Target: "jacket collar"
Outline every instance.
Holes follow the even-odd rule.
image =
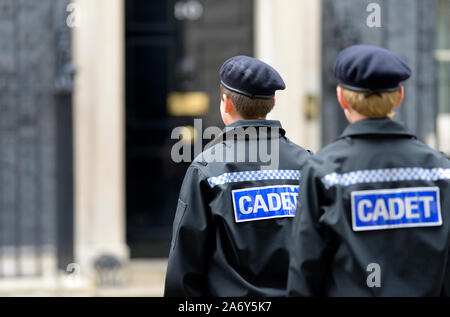
[[[228,134],[232,134],[234,130],[239,129],[244,129],[250,127],[264,127],[268,130],[271,128],[277,128],[279,136],[284,137],[286,131],[282,127],[280,122],[276,120],[254,119],[256,120],[240,120],[233,123],[227,126],[223,129],[221,134],[219,135],[212,141],[208,144],[207,149],[225,141]],[[265,131],[264,136],[268,138],[272,135],[272,130],[269,134],[269,131]],[[254,138],[258,139],[258,130],[257,133]]]
[[[258,127],[275,128],[279,129],[279,132],[281,136],[285,136],[285,131],[282,127],[280,121],[276,120],[257,119],[253,119],[251,120],[242,120],[236,121],[231,124],[227,126],[222,130],[222,134],[226,134],[228,132],[237,128]]]
[[[342,138],[363,135],[394,135],[401,136],[417,138],[414,134],[406,129],[403,125],[389,118],[378,118],[376,119],[367,119],[361,120],[349,125],[339,137]]]

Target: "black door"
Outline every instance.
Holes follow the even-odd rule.
[[[171,160],[171,148],[178,140],[171,140],[171,132],[175,127],[194,126],[194,118],[201,118],[203,129],[211,125],[221,126],[219,111],[218,70],[226,58],[239,54],[252,55],[253,0],[207,0],[201,1],[151,0],[126,0],[126,197],[127,219],[127,240],[132,257],[168,256],[172,223],[182,179],[190,162],[176,163]],[[168,98],[176,92],[183,96],[193,91],[209,97],[208,107],[199,113],[179,113],[168,110]]]

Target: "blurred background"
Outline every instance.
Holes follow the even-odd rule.
[[[287,89],[277,93],[277,105],[269,117],[281,121],[290,139],[315,152],[336,138],[347,124],[335,98],[334,60],[339,51],[352,44],[375,44],[391,49],[405,59],[414,72],[406,84],[406,98],[396,118],[417,134],[423,142],[450,155],[450,0],[282,0],[19,0],[0,0],[0,296],[161,296],[174,214],[181,182],[189,162],[176,163],[171,160],[171,147],[179,141],[171,138],[172,129],[185,126],[187,131],[194,131],[194,118],[202,118],[202,130],[210,126],[224,127],[219,116],[218,70],[224,61],[233,55],[250,55],[261,59],[275,67],[286,81]],[[209,142],[200,138],[202,131],[182,139],[192,148],[195,142]]]

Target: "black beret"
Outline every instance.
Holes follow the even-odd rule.
[[[236,56],[227,60],[222,66],[219,73],[220,73],[221,84],[229,90],[245,95],[252,98],[272,98],[275,94],[276,90],[285,90],[285,83],[277,71],[269,65],[255,58],[244,56]]]
[[[379,47],[371,45],[355,45],[347,48],[340,52],[337,57],[334,69],[335,76],[340,82],[341,86],[351,90],[378,94],[382,92],[392,92],[399,89],[399,83],[407,79],[411,76],[411,71],[405,61],[389,50]]]

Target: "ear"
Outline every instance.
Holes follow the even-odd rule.
[[[224,104],[224,112],[229,114],[233,112],[234,108],[233,102],[232,102],[230,97],[225,94],[222,94],[222,100]]]
[[[344,98],[343,90],[342,87],[338,86],[337,85],[336,90],[337,98],[342,109],[345,110],[349,108],[347,103],[346,102]]]
[[[402,102],[404,98],[404,87],[402,86],[400,86],[399,93],[399,98],[397,103],[395,107],[395,108],[399,107]]]

